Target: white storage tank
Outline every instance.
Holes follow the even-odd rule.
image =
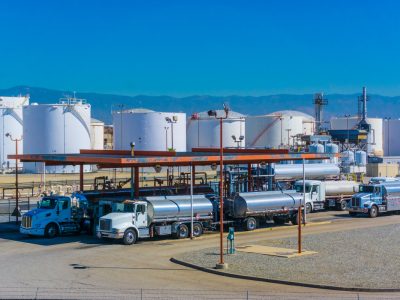
[[[355,156],[353,151],[349,150],[346,150],[341,153],[341,161],[343,165],[353,165],[355,162]]]
[[[375,156],[383,156],[383,120],[380,118],[367,118],[367,122],[371,125],[371,130],[368,136],[368,143],[367,152]],[[344,117],[336,118],[331,118],[330,125],[331,129],[336,130],[347,130],[356,129],[358,124],[360,120],[357,116],[353,116],[348,118]]]
[[[327,143],[325,146],[325,152],[331,154],[338,154],[339,152],[339,146],[337,144],[331,143]],[[338,157],[332,157],[330,160],[331,163],[333,163],[337,164],[338,162]]]
[[[29,104],[29,96],[7,97],[0,96],[0,154],[1,152],[0,161],[0,170],[15,169],[15,160],[6,158],[10,155],[15,154],[15,142],[5,135],[9,133],[13,139],[20,139],[23,135],[23,122],[22,107]],[[21,140],[18,144],[18,153],[23,154],[23,146],[24,140]],[[23,164],[19,163],[17,167],[21,168]]]
[[[91,119],[90,128],[91,148],[91,149],[98,150],[103,150],[104,148],[104,122],[101,121],[93,118]]]
[[[312,153],[324,153],[324,149],[325,150],[323,145],[319,143],[314,143],[309,146],[309,152]]]
[[[400,120],[398,119],[385,119],[383,123],[383,143],[384,155],[387,156],[400,156],[400,140],[397,136],[400,131]]]
[[[189,152],[193,148],[205,147],[212,148],[220,148],[220,121],[212,117],[208,116],[208,112],[194,113],[187,121],[187,148]],[[233,111],[229,111],[228,118],[223,120],[223,147],[245,147],[247,138],[245,134],[245,116],[239,113]],[[226,113],[222,110],[217,110],[217,117],[224,117]]]
[[[173,112],[157,112],[145,109],[128,109],[130,110],[112,111],[114,129],[113,138],[114,150],[131,150],[131,143],[135,143],[135,149],[145,151],[166,151],[173,148],[178,152],[186,152],[186,114]]]
[[[63,99],[57,104],[39,104],[35,103],[23,108],[24,127],[23,131],[24,141],[23,148],[24,154],[53,154],[78,153],[82,149],[91,149],[90,134],[91,107],[83,100],[72,98]],[[79,172],[79,166],[46,166],[46,172],[51,173],[75,173]],[[44,163],[24,163],[24,168],[26,172],[37,173],[43,172]],[[90,166],[85,166],[84,171],[90,171]]]
[[[367,155],[365,151],[363,151],[359,150],[355,152],[355,164],[359,166],[366,166],[367,164]]]
[[[250,148],[254,147],[271,148],[284,148],[294,144],[295,138],[293,136],[313,134],[313,117],[301,112],[295,111],[279,111],[271,114],[259,116],[250,116],[246,117],[246,146]]]

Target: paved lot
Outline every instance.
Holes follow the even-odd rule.
[[[24,237],[14,232],[0,230],[0,297],[12,297],[41,298],[121,298],[126,297],[140,299],[172,299],[216,299],[220,298],[237,299],[246,299],[248,291],[251,299],[295,299],[299,297],[320,299],[333,298],[357,299],[357,297],[367,299],[377,297],[377,295],[372,295],[326,291],[226,278],[197,271],[174,264],[169,261],[171,257],[213,247],[218,243],[218,234],[211,234],[195,240],[168,240],[142,241],[133,246],[124,246],[117,243],[99,242],[97,239],[85,236],[75,237],[62,237],[51,240]],[[363,218],[349,218],[335,212],[315,214],[312,218],[323,220],[333,218],[334,222],[322,225],[306,226],[304,231],[306,236],[321,233],[341,231],[353,228],[367,228],[400,223],[400,217],[396,216],[381,217],[374,220]],[[271,240],[296,236],[296,227],[289,226],[270,229],[263,229],[249,233],[241,233],[237,235],[237,244],[246,244],[261,240]],[[387,299],[400,295],[384,294]],[[215,257],[210,261],[217,262]],[[232,298],[232,290],[236,296]]]

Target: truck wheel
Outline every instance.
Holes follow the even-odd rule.
[[[196,222],[193,226],[193,235],[194,237],[198,237],[202,235],[203,233],[203,229],[201,224],[197,223]]]
[[[246,219],[245,218],[244,225],[244,229],[247,231],[251,231],[256,229],[257,227],[257,222],[255,218],[251,217],[250,217]]]
[[[378,216],[378,210],[377,206],[373,205],[369,211],[369,216],[370,218],[374,218]]]
[[[306,206],[306,213],[308,214],[313,212],[312,206],[311,203],[307,203]]]
[[[347,208],[347,202],[344,200],[340,202],[339,206],[339,210],[341,211],[345,211]]]
[[[298,217],[297,213],[292,215],[290,220],[293,225],[298,225]]]
[[[135,231],[136,230],[131,229],[127,229],[124,234],[123,239],[123,243],[126,245],[130,245],[135,244],[137,239],[137,235]]]
[[[177,229],[176,237],[179,239],[184,239],[188,237],[189,235],[189,231],[188,227],[184,224],[180,224]]]
[[[58,232],[58,229],[56,225],[57,224],[51,223],[47,225],[45,229],[45,237],[49,238],[53,238],[57,236]]]

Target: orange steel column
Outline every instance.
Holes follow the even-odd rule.
[[[223,178],[224,180],[223,173],[223,124],[223,120],[224,119],[220,118],[220,185],[219,189],[220,207],[220,264],[222,265],[224,264],[223,243],[223,229],[224,231],[223,222],[223,211],[224,207],[223,190]]]
[[[135,198],[138,198],[139,196],[139,167],[135,167],[134,170],[134,194]]]
[[[250,162],[248,165],[248,192],[251,192],[252,188],[252,183],[251,185],[252,177],[252,166]]]
[[[83,191],[84,187],[83,180],[84,182],[83,171],[83,164],[80,164],[80,191]]]

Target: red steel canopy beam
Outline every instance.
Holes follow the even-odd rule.
[[[129,150],[101,150],[85,149],[81,149],[79,154],[83,154],[104,155],[110,155],[131,156],[131,151]],[[174,151],[149,151],[135,150],[134,153],[135,157],[138,156],[146,156],[144,157],[153,156],[176,156],[176,152]]]
[[[288,154],[290,150],[286,149],[252,149],[232,148],[224,148],[223,151],[225,153],[231,153],[256,154]],[[192,152],[197,153],[202,152],[207,153],[219,153],[220,149],[218,148],[204,148],[198,147],[200,148],[192,148]]]

